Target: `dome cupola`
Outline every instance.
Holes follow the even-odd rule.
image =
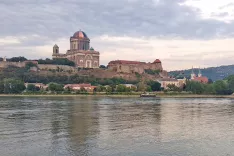
[[[88,37],[85,32],[84,32],[80,30],[80,31],[75,32],[73,36],[71,37],[76,38],[87,38],[88,40]]]

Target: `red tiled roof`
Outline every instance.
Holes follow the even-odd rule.
[[[160,63],[162,62],[158,59],[157,59],[153,62],[156,63]]]
[[[201,77],[194,77],[193,81],[195,81],[203,83],[208,83],[208,78],[203,76]]]

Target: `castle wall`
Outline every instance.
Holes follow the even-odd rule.
[[[20,67],[19,68],[25,67],[25,62],[7,62],[3,61],[1,62],[0,63],[0,68],[6,68],[10,66]]]
[[[111,64],[108,64],[108,68],[113,71],[115,71],[121,73],[134,73],[136,72],[141,74],[145,72],[145,69],[158,70],[163,71],[162,64],[160,63],[147,63],[131,64],[120,64],[122,63],[113,64],[109,63]]]

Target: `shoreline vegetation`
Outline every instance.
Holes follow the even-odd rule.
[[[150,74],[153,78],[149,79],[138,73],[133,73],[132,79],[127,79],[121,76],[119,77],[104,78],[105,76],[101,78],[96,77],[89,72],[96,72],[89,69],[82,69],[85,74],[83,75],[78,73],[72,73],[58,69],[54,69],[54,71],[44,70],[46,71],[31,71],[31,68],[38,66],[32,62],[27,62],[25,66],[20,68],[12,66],[6,68],[0,69],[0,92],[1,96],[73,96],[98,96],[131,97],[137,97],[144,92],[157,95],[157,97],[192,97],[190,98],[199,97],[205,98],[208,97],[214,98],[219,97],[230,97],[234,96],[234,75],[231,75],[222,80],[205,82],[199,82],[186,78],[180,83],[169,82],[168,80],[163,81],[159,81],[157,77],[159,76],[159,71],[145,70],[145,73]],[[48,59],[39,61],[44,64],[70,64],[69,60],[53,60]],[[28,59],[21,57],[10,58],[12,62],[20,62]]]
[[[136,97],[136,98],[140,97],[140,94],[0,94],[0,97],[118,97],[122,98],[127,97],[131,97],[129,98]],[[156,97],[154,98],[234,98],[234,96],[232,95],[207,95],[189,94],[171,94],[173,95],[167,94],[156,94]],[[148,98],[146,97],[142,97],[146,99]],[[151,96],[150,98],[152,98]]]

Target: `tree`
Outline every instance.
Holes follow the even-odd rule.
[[[131,87],[131,91],[136,92],[137,91],[137,87],[133,86]]]
[[[117,85],[116,91],[119,92],[125,92],[126,90],[126,86],[122,85]]]
[[[233,91],[231,92],[234,92],[234,75],[231,75],[226,78],[225,77],[226,82],[227,80],[228,88]]]
[[[106,66],[104,65],[100,65],[99,68],[106,69]]]
[[[137,91],[145,91],[145,84],[143,82],[139,82],[137,85]]]
[[[0,81],[0,94],[3,94],[4,92],[4,85],[3,81]]]
[[[155,70],[149,69],[145,69],[145,73],[152,75],[158,75],[160,72],[160,70]]]
[[[27,89],[27,91],[32,91],[32,92],[36,91],[36,86],[33,84],[28,84]]]
[[[179,92],[183,90],[181,89],[174,84],[168,84],[167,87],[169,91],[178,91]]]
[[[209,78],[208,80],[208,84],[212,84],[213,82],[213,80]]]
[[[216,92],[213,84],[204,84],[204,94],[215,94]]]
[[[185,90],[188,91],[189,91],[195,94],[200,94],[204,93],[204,88],[203,84],[199,83],[200,82],[191,81],[187,81],[186,84],[186,86]]]
[[[8,60],[10,62],[23,62],[27,60],[25,57],[24,57],[18,56],[20,57],[13,57]]]
[[[223,80],[219,80],[215,82],[214,81],[214,86],[216,93],[216,94],[221,95],[227,95],[232,94],[232,91],[228,88],[228,84],[224,81]]]
[[[107,86],[106,91],[107,93],[111,93],[112,91],[112,87],[111,86]]]
[[[152,91],[160,91],[161,89],[161,84],[159,82],[155,81],[150,81],[146,83],[148,84],[146,85],[149,85],[151,87]]]
[[[148,92],[152,92],[152,90],[151,86],[147,85],[146,88],[147,93]]]
[[[7,94],[16,94],[20,93],[25,90],[25,86],[23,81],[14,79],[5,79],[3,80],[4,86],[4,93]]]
[[[37,65],[31,62],[27,62],[25,66],[25,69],[28,70],[32,67],[37,67]]]
[[[49,83],[48,89],[51,91],[55,91],[56,92],[65,90],[63,88],[63,85],[55,83]]]
[[[69,60],[66,58],[55,58],[52,60],[48,58],[44,60],[43,59],[39,59],[38,62],[38,64],[49,64],[62,65],[75,66],[75,63],[74,62]]]

